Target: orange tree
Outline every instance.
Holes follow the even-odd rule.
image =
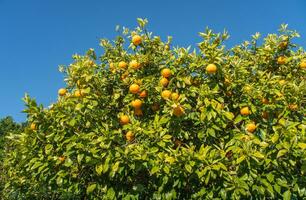
[[[259,34],[252,35],[252,39],[230,49],[224,48],[224,41],[229,38],[226,32],[217,34],[208,29],[199,34],[202,40],[198,45],[198,49],[193,51],[188,48],[170,48],[171,37],[165,42],[146,30],[147,20],[138,19],[139,26],[131,31],[125,28],[113,42],[102,38],[103,54],[98,58],[92,48],[84,55],[74,55],[72,65],[60,67],[60,71],[65,72],[66,88],[60,89],[58,101],[47,108],[37,105],[35,101],[28,96],[24,97],[29,125],[20,135],[10,135],[10,151],[6,153],[5,166],[8,181],[3,192],[5,197],[11,199],[185,199],[273,198],[296,199],[306,197],[306,174],[305,95],[306,55],[303,49],[298,47],[291,40],[299,35],[287,29],[286,25],[282,25],[278,34],[270,34],[263,40],[259,40]]]

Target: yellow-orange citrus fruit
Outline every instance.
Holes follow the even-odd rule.
[[[251,133],[252,133],[256,130],[256,126],[255,123],[250,123],[246,125],[246,130]]]
[[[142,101],[138,99],[134,100],[131,102],[132,107],[137,108],[141,108],[142,104]]]
[[[277,62],[279,65],[282,65],[286,63],[287,59],[287,58],[283,56],[279,56],[281,57],[278,57]]]
[[[262,117],[267,120],[269,117],[269,116],[268,112],[264,111],[262,113]]]
[[[142,112],[141,108],[135,108],[134,113],[134,115],[138,116],[142,116],[143,114],[143,110]]]
[[[67,90],[64,88],[62,88],[58,90],[59,97],[60,96],[65,96],[67,94]]]
[[[147,92],[148,91],[144,90],[140,92],[139,97],[143,98],[147,97]]]
[[[128,124],[130,121],[129,117],[127,115],[124,115],[120,116],[120,123],[123,125]]]
[[[162,98],[167,99],[169,99],[171,95],[171,91],[167,90],[164,90],[164,92],[163,90],[161,94]]]
[[[167,78],[163,78],[160,80],[160,84],[164,87],[165,87],[169,84],[169,80]]]
[[[137,46],[138,45],[142,43],[142,39],[141,36],[137,35],[134,35],[132,38],[132,43]]]
[[[37,129],[37,125],[35,123],[31,123],[30,128],[32,130],[36,130]]]
[[[173,115],[177,116],[178,117],[182,116],[184,113],[184,108],[181,106],[177,106],[173,108]]]
[[[126,69],[128,65],[126,62],[122,61],[121,60],[118,64],[119,68],[124,69]]]
[[[286,41],[284,41],[280,43],[279,46],[280,49],[283,49],[287,48],[288,44],[288,42]]]
[[[154,103],[153,104],[151,107],[152,110],[155,111],[159,110],[160,106],[158,105],[160,104]]]
[[[140,88],[138,84],[132,84],[131,86],[130,84],[129,91],[133,94],[137,94],[140,90]]]
[[[133,60],[129,63],[129,67],[133,69],[139,69],[140,68],[140,64],[141,63],[137,62],[137,60]]]
[[[250,111],[248,107],[244,107],[240,109],[240,114],[245,116],[250,115]]]
[[[64,156],[60,156],[58,159],[62,162],[66,161],[65,160],[65,157]]]
[[[214,64],[209,64],[208,66],[207,64],[206,71],[207,73],[212,74],[216,73],[217,71],[217,66]]]
[[[76,90],[74,94],[75,97],[82,97],[83,96],[83,92],[80,90]]]
[[[262,98],[261,102],[264,104],[269,104],[269,100],[266,98]]]
[[[171,95],[171,99],[174,101],[175,101],[179,98],[179,94],[175,92],[174,91]]]
[[[133,132],[129,131],[128,131],[125,136],[128,142],[129,141],[130,142],[134,140],[135,137],[134,136]]]
[[[298,109],[298,105],[296,104],[289,104],[288,106],[291,111],[296,111]]]
[[[303,60],[300,64],[300,68],[302,69],[306,69],[306,60]]]
[[[161,71],[161,75],[165,78],[169,78],[172,74],[171,70],[168,68],[166,68]]]

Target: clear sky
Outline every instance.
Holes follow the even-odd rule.
[[[0,0],[0,97],[0,118],[8,115],[13,116],[15,120],[20,122],[25,120],[25,115],[21,112],[24,108],[24,104],[21,99],[26,92],[36,98],[37,102],[46,106],[57,99],[57,89],[64,86],[63,76],[58,70],[58,65],[69,64],[74,53],[83,53],[90,48],[99,49],[98,43],[100,38],[115,38],[115,25],[123,25],[131,28],[136,26],[136,17],[147,18],[149,21],[149,30],[165,39],[168,34],[174,37],[173,44],[182,46],[195,45],[200,39],[197,34],[207,26],[217,31],[222,31],[225,27],[231,35],[229,45],[232,46],[250,38],[251,33],[259,32],[264,34],[276,32],[281,23],[288,23],[290,28],[298,31],[302,37],[296,42],[306,48],[306,0],[300,0],[196,0],[171,0],[138,1],[98,0]]]

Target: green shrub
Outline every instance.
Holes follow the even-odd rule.
[[[61,65],[60,70],[65,73],[66,88],[59,91],[58,101],[47,108],[38,105],[29,96],[25,96],[29,125],[18,135],[11,134],[5,163],[6,171],[9,180],[5,186],[5,198],[12,199],[207,199],[259,199],[270,198],[299,199],[306,198],[306,153],[305,116],[306,110],[305,97],[306,53],[291,40],[299,35],[294,31],[287,30],[286,25],[282,25],[279,34],[270,34],[261,42],[258,34],[253,35],[252,39],[230,49],[225,48],[223,44],[228,37],[228,33],[216,34],[207,28],[200,36],[202,40],[194,52],[189,48],[171,47],[171,37],[165,42],[146,30],[146,20],[138,19],[139,26],[134,30],[125,29],[113,42],[103,39],[100,44],[103,48],[103,54],[98,58],[92,48],[84,56],[74,55],[72,64],[66,67]]]

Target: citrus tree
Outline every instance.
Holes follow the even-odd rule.
[[[124,29],[113,42],[102,38],[100,43],[104,53],[98,57],[92,48],[84,55],[74,55],[72,65],[59,67],[65,75],[66,87],[59,90],[57,102],[45,108],[28,96],[24,97],[29,126],[24,129],[21,135],[9,135],[11,149],[7,154],[5,165],[8,181],[5,186],[4,196],[9,199],[207,199],[274,198],[297,199],[306,197],[306,134],[306,108],[305,96],[306,52],[291,41],[300,35],[294,31],[288,30],[286,25],[282,25],[278,34],[270,34],[262,40],[257,32],[250,40],[230,49],[224,47],[224,41],[228,39],[228,33],[213,33],[209,28],[199,34],[202,39],[197,49],[175,47],[171,47],[171,36],[165,41],[146,30],[147,20],[138,19],[138,26],[134,30]]]

